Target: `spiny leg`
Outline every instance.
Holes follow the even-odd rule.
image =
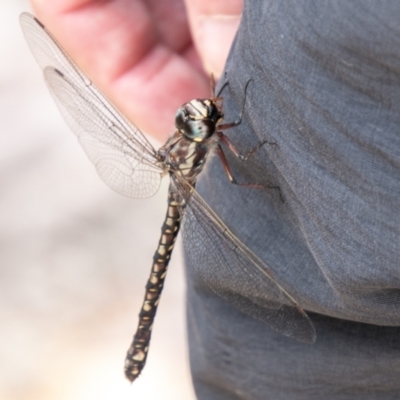
[[[216,94],[216,98],[219,98],[221,94],[227,85],[229,85],[229,81],[227,79],[222,86],[219,91],[217,95]],[[226,80],[227,73],[227,71],[225,71],[224,75]],[[214,92],[211,94],[214,95]]]
[[[246,83],[244,91],[244,99],[242,103],[241,111],[239,117],[239,119],[233,122],[218,125],[218,131],[217,133],[221,141],[227,145],[234,155],[242,161],[246,161],[259,149],[266,143],[271,144],[275,144],[275,142],[269,142],[266,140],[261,142],[247,153],[246,155],[242,155],[238,150],[234,144],[230,141],[228,137],[221,132],[221,130],[224,130],[240,125],[244,111],[246,97],[247,95],[247,90],[248,86],[252,79],[249,79]],[[227,81],[223,87],[228,83]]]
[[[282,195],[281,190],[279,186],[264,185],[258,184],[240,183],[234,178],[225,155],[220,145],[218,145],[217,149],[217,153],[220,159],[223,166],[225,172],[228,178],[231,183],[236,185],[245,187],[261,189],[274,189],[279,191],[279,195],[283,203],[284,199]]]
[[[214,102],[218,102],[220,103],[219,108],[222,109],[223,98],[221,96],[222,93],[225,88],[229,85],[229,81],[225,81],[224,83],[216,95],[215,94],[215,83],[213,74],[211,74],[211,82],[210,80],[211,88],[211,94]],[[239,125],[241,121],[244,108],[245,101],[247,89],[248,84],[249,84],[252,79],[249,79],[246,83],[244,91],[244,99],[240,115],[239,120],[235,121],[232,123],[223,124],[218,126],[219,129],[227,129],[231,127]],[[225,78],[227,74],[227,72],[226,71],[225,74]]]
[[[229,84],[229,83],[227,80],[222,86],[219,91],[215,98],[220,98],[220,96],[222,92]],[[213,95],[214,97],[214,93],[215,93],[214,91]]]
[[[220,96],[222,92],[229,83],[229,81],[225,81],[224,83],[217,94],[215,94],[215,79],[213,73],[211,73],[210,77],[210,81],[211,97],[214,101],[221,100],[223,99]],[[226,73],[225,71],[225,75],[226,77]]]
[[[213,73],[211,73],[210,78],[210,86],[211,96],[209,97],[214,98],[215,96],[215,79]]]
[[[257,151],[265,144],[269,144],[274,145],[277,143],[265,140],[259,143],[245,155],[242,155],[236,147],[230,140],[228,137],[221,132],[217,132],[218,135],[221,141],[228,146],[228,147],[234,155],[242,161],[246,161]]]
[[[241,123],[245,105],[245,101],[247,96],[247,89],[249,84],[252,80],[253,79],[249,79],[246,83],[245,85],[244,92],[244,98],[242,104],[241,111],[239,117],[239,119],[235,121],[229,123],[221,124],[218,125],[218,130],[223,130],[228,129],[232,127],[240,125],[240,123]],[[219,93],[217,97],[217,99],[219,95],[222,90],[228,83],[229,82],[226,82]]]
[[[218,131],[217,133],[220,139],[220,141],[227,145],[230,150],[238,159],[242,161],[246,161],[257,151],[265,144],[275,145],[276,143],[265,140],[259,143],[245,155],[241,154],[234,144],[230,140],[230,139],[220,131],[224,130],[240,125],[242,121],[247,93],[248,84],[253,80],[249,79],[245,84],[244,93],[244,98],[242,104],[241,111],[239,117],[239,119],[230,123],[226,123],[218,125]],[[238,183],[233,176],[228,163],[225,155],[220,145],[218,145],[217,152],[230,182],[237,185],[246,187],[259,188],[275,189],[279,191],[279,195],[283,203],[284,199],[279,186],[273,186],[256,184]],[[228,83],[228,81],[224,83],[218,94],[217,97],[218,99],[222,91]]]
[[[239,183],[235,179],[232,174],[228,162],[220,144],[219,144],[217,149],[217,153],[221,161],[225,171],[231,183],[241,186],[256,188],[267,189],[275,189],[279,191],[279,195],[282,202],[284,202],[284,198],[282,194],[281,190],[279,186],[275,186],[255,184]],[[242,161],[246,161],[257,151],[266,143],[271,144],[276,144],[275,142],[271,142],[265,141],[261,142],[255,147],[249,151],[246,155],[242,155],[233,144],[226,135],[221,132],[217,132],[218,136],[219,136],[221,141],[226,144],[231,151],[238,159]]]
[[[245,155],[242,155],[236,147],[230,140],[221,130],[225,130],[239,125],[241,124],[242,118],[244,111],[245,103],[247,92],[247,88],[252,79],[249,79],[246,83],[244,91],[244,99],[242,105],[240,114],[239,119],[233,122],[229,123],[221,124],[217,126],[218,130],[217,134],[222,142],[226,144],[233,154],[242,161],[246,161],[258,150],[265,144],[275,145],[277,142],[270,142],[266,140],[259,143]]]

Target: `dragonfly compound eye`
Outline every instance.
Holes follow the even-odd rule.
[[[222,118],[222,114],[212,100],[207,99],[205,100],[197,99],[185,104],[181,107],[178,110],[175,117],[175,123],[178,130],[184,134],[189,139],[196,141],[202,141],[210,137],[215,131],[217,122]]]

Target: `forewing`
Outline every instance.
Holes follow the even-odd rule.
[[[162,168],[157,159],[155,150],[140,131],[127,120],[105,97],[77,67],[42,24],[28,13],[23,13],[20,18],[21,25],[26,39],[35,58],[43,70],[46,81],[62,115],[79,140],[90,159],[94,164],[101,178],[112,188],[123,195],[142,198],[151,196],[158,190],[161,178]]]
[[[275,330],[287,336],[306,343],[314,343],[316,339],[315,328],[306,313],[295,301],[275,280],[271,272],[263,262],[247,247],[234,236],[227,227],[192,187],[178,177],[174,177],[174,184],[187,203],[183,224],[185,253],[188,261],[212,291],[231,303],[245,313],[262,321]]]

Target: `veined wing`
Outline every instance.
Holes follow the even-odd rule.
[[[221,220],[192,187],[178,176],[174,176],[173,181],[177,191],[181,194],[187,204],[183,221],[184,243],[187,259],[210,289],[245,313],[265,323],[273,329],[287,336],[306,343],[314,343],[316,339],[316,334],[314,326],[305,312],[296,302],[275,280],[272,273],[262,261],[246,246],[236,238]]]
[[[163,170],[156,156],[156,152],[141,132],[126,119],[106,98],[78,68],[41,23],[28,13],[23,13],[20,18],[21,25],[27,41],[34,56],[44,73],[45,79],[62,115],[70,127],[77,136],[86,153],[95,166],[102,179],[112,188],[123,195],[139,198],[150,197],[158,190]]]

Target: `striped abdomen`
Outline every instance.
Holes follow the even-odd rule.
[[[150,276],[146,286],[145,298],[139,316],[139,324],[132,343],[127,353],[125,364],[125,374],[128,380],[132,382],[138,377],[145,365],[152,331],[152,327],[167,271],[170,258],[180,226],[182,217],[181,212],[184,206],[178,195],[170,188],[168,199],[168,208],[165,220],[162,229],[161,236],[157,250],[154,255],[153,259],[153,263]]]

